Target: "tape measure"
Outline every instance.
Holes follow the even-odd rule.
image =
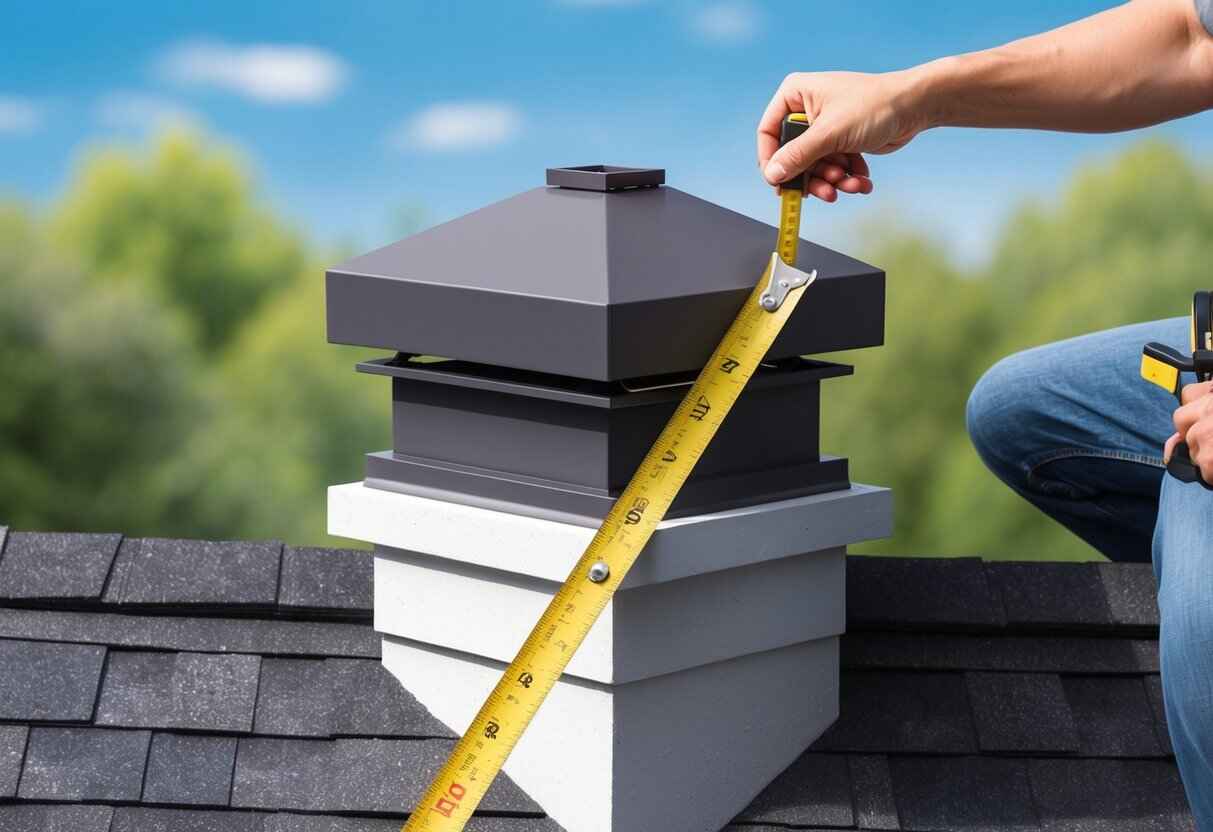
[[[529,723],[629,571],[796,306],[804,289],[817,275],[795,270],[802,192],[799,180],[783,184],[778,245],[760,279],[708,362],[638,468],[569,575],[402,828],[402,832],[461,832]],[[792,114],[784,121],[781,144],[809,127],[805,114]]]

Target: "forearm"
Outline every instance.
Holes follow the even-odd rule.
[[[1086,132],[1109,132],[1151,125],[1213,107],[1213,40],[1200,22],[1192,0],[1137,0],[1078,22],[990,50],[938,60],[908,71],[907,78],[932,126],[1028,128]]]

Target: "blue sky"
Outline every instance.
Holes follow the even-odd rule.
[[[533,0],[529,2],[133,2],[23,3],[5,12],[9,24],[0,42],[0,193],[46,202],[59,193],[82,149],[97,141],[138,141],[167,119],[185,117],[240,148],[254,166],[262,189],[277,209],[321,239],[375,245],[394,238],[402,214],[421,211],[433,223],[541,183],[545,166],[600,163],[666,167],[669,184],[773,223],[777,205],[753,165],[755,121],[781,78],[790,71],[823,69],[890,70],[953,52],[977,49],[1067,22],[1110,5],[1086,0],[1021,0],[993,3],[886,0],[859,5],[821,2],[585,0]],[[981,259],[1001,219],[1025,197],[1051,197],[1075,164],[1116,151],[1136,136],[1087,136],[957,130],[926,134],[898,155],[873,159],[876,194],[833,206],[817,206],[806,215],[805,236],[844,250],[853,247],[870,217],[886,217],[912,224],[948,242],[963,259]],[[1209,150],[1211,117],[1202,116],[1157,129],[1198,153]],[[474,133],[468,129],[469,111],[482,114]]]

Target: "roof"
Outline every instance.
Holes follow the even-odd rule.
[[[369,552],[286,547],[276,542],[210,542],[124,538],[120,535],[7,533],[0,533],[0,687],[0,829],[13,832],[71,829],[75,832],[385,832],[396,829],[454,740],[379,664],[379,638],[371,628],[372,559]],[[1017,563],[852,557],[848,565],[849,632],[842,640],[842,718],[741,814],[735,831],[764,832],[786,829],[1025,830],[1193,830],[1169,747],[1160,700],[1153,577],[1143,565]],[[496,782],[471,829],[478,832],[553,832],[559,828],[506,777]]]

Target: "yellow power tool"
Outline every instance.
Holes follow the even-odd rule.
[[[1181,372],[1194,373],[1196,381],[1207,381],[1213,378],[1213,292],[1199,291],[1194,294],[1191,311],[1190,340],[1191,354],[1186,354],[1172,347],[1155,342],[1147,343],[1143,349],[1140,372],[1143,378],[1173,394],[1182,403]],[[1197,482],[1209,490],[1213,489],[1203,478],[1197,465],[1192,461],[1187,443],[1181,441],[1173,451],[1167,466],[1168,473],[1185,483]]]
[[[759,281],[697,379],[653,445],[570,574],[560,588],[403,827],[403,832],[461,832],[529,723],[640,554],[694,467],[817,273],[796,270],[802,188],[801,179],[783,184],[778,242]],[[785,143],[809,128],[805,114],[792,114],[784,121],[780,143]]]

